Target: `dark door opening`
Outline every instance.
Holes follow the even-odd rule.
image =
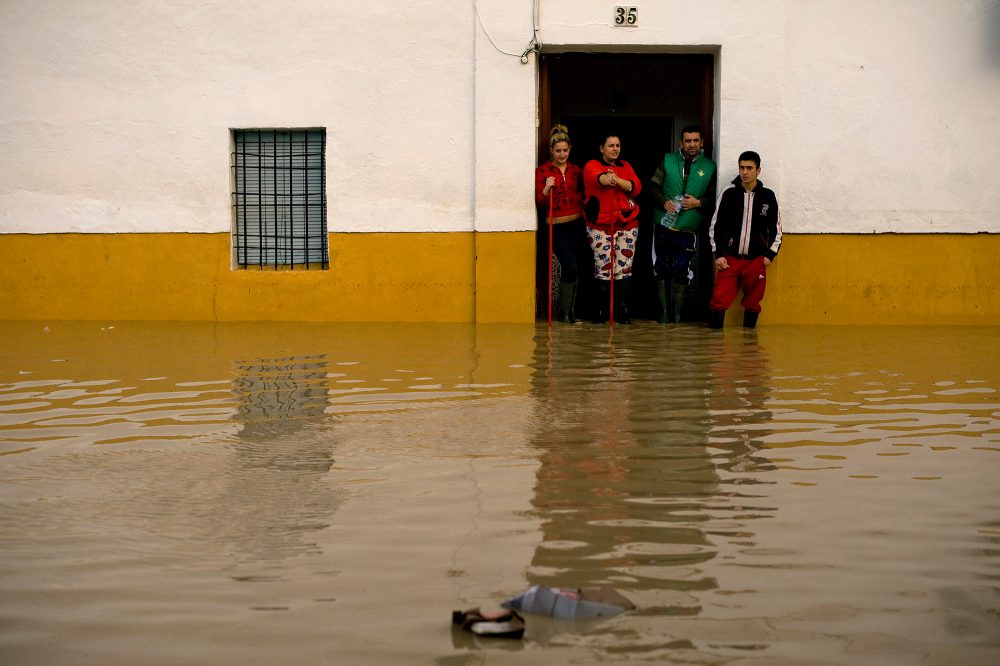
[[[659,311],[651,260],[652,228],[651,216],[653,205],[647,184],[666,152],[676,149],[679,129],[692,123],[702,126],[706,155],[712,156],[714,99],[714,56],[709,54],[570,53],[543,54],[540,61],[538,164],[549,159],[547,142],[550,129],[556,122],[567,126],[572,140],[571,161],[581,166],[597,156],[601,133],[608,130],[618,133],[622,143],[622,159],[629,161],[642,181],[644,193],[640,195],[640,229],[632,282],[630,310],[634,317],[655,319]],[[548,244],[546,224],[539,219],[536,290],[537,316],[543,319],[547,316]],[[692,318],[704,319],[711,290],[711,258],[703,241],[698,292],[690,314]],[[593,311],[594,287],[591,276],[581,277],[577,307],[578,315],[587,319]]]

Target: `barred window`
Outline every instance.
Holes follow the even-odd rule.
[[[231,164],[232,171],[234,224],[232,237],[234,266],[238,268],[279,269],[326,269],[328,265],[328,240],[326,228],[325,151],[326,130],[321,129],[245,129],[232,131],[233,149]]]

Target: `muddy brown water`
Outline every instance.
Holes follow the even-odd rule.
[[[530,326],[31,322],[3,322],[0,377],[0,662],[7,664],[555,664],[559,663],[920,664],[997,663],[1000,658],[1000,328],[907,328],[763,327],[755,332],[638,323],[630,326]],[[635,603],[637,610],[588,624],[529,617],[524,640],[482,639],[451,629],[451,610],[494,605],[534,584],[564,587],[611,585]]]

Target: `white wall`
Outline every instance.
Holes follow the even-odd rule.
[[[160,2],[23,0],[0,2],[0,147],[0,229],[7,232],[224,231],[230,230],[229,127],[326,127],[328,135],[328,204],[330,231],[413,230],[472,230],[474,131],[474,16],[471,3],[409,0],[403,3],[296,0],[292,2],[203,0]]]
[[[541,0],[541,41],[552,50],[611,44],[635,50],[698,50],[707,45],[718,45],[716,126],[720,184],[734,178],[737,155],[744,149],[758,150],[763,160],[761,179],[779,193],[786,232],[1000,232],[1000,192],[992,169],[1000,162],[1000,3],[988,0],[917,3],[904,0],[835,0],[824,2],[764,0],[757,2],[638,2],[639,28],[611,28],[612,6],[600,0]]]
[[[472,3],[417,0],[402,2],[177,0],[173,2],[8,0],[0,4],[0,232],[216,232],[229,230],[229,127],[327,127],[329,226],[331,231],[444,231],[533,229],[530,170],[535,166],[536,59],[518,60],[532,36],[533,0],[477,0],[478,19]],[[1000,231],[1000,192],[991,169],[1000,161],[1000,5],[989,0],[919,4],[900,0],[662,2],[639,3],[639,28],[612,28],[612,5],[602,0],[537,0],[539,36],[546,49],[717,50],[716,152],[723,182],[734,176],[738,152],[751,147],[764,156],[762,179],[780,193],[786,232]]]
[[[502,231],[534,229],[536,225],[533,173],[535,166],[536,91],[536,64],[532,52],[523,62],[521,56],[534,41],[534,12],[531,0],[484,0],[476,2],[478,13],[476,29],[475,80],[475,227],[477,231]]]
[[[785,203],[791,209],[788,230],[882,232],[1000,231],[1000,196],[995,169],[1000,165],[1000,3],[947,1],[928,3],[881,0],[877,2],[842,1],[821,3],[788,3],[784,78],[781,176]]]

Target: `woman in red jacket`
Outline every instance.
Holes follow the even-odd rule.
[[[621,144],[618,135],[607,133],[599,149],[601,158],[589,161],[584,167],[585,211],[587,231],[595,262],[594,273],[599,285],[597,323],[607,320],[610,280],[615,279],[615,320],[625,324],[630,322],[627,308],[628,288],[638,233],[638,218],[639,208],[635,200],[641,189],[641,184],[629,163],[619,159]]]
[[[579,166],[568,161],[571,146],[567,128],[562,125],[555,125],[550,132],[549,147],[551,160],[537,167],[535,174],[535,191],[536,205],[542,210],[544,219],[549,222],[548,207],[551,193],[553,234],[553,249],[561,268],[559,292],[559,317],[563,322],[576,323],[575,306],[580,270],[590,264],[590,253],[583,215],[583,196],[582,171]]]

